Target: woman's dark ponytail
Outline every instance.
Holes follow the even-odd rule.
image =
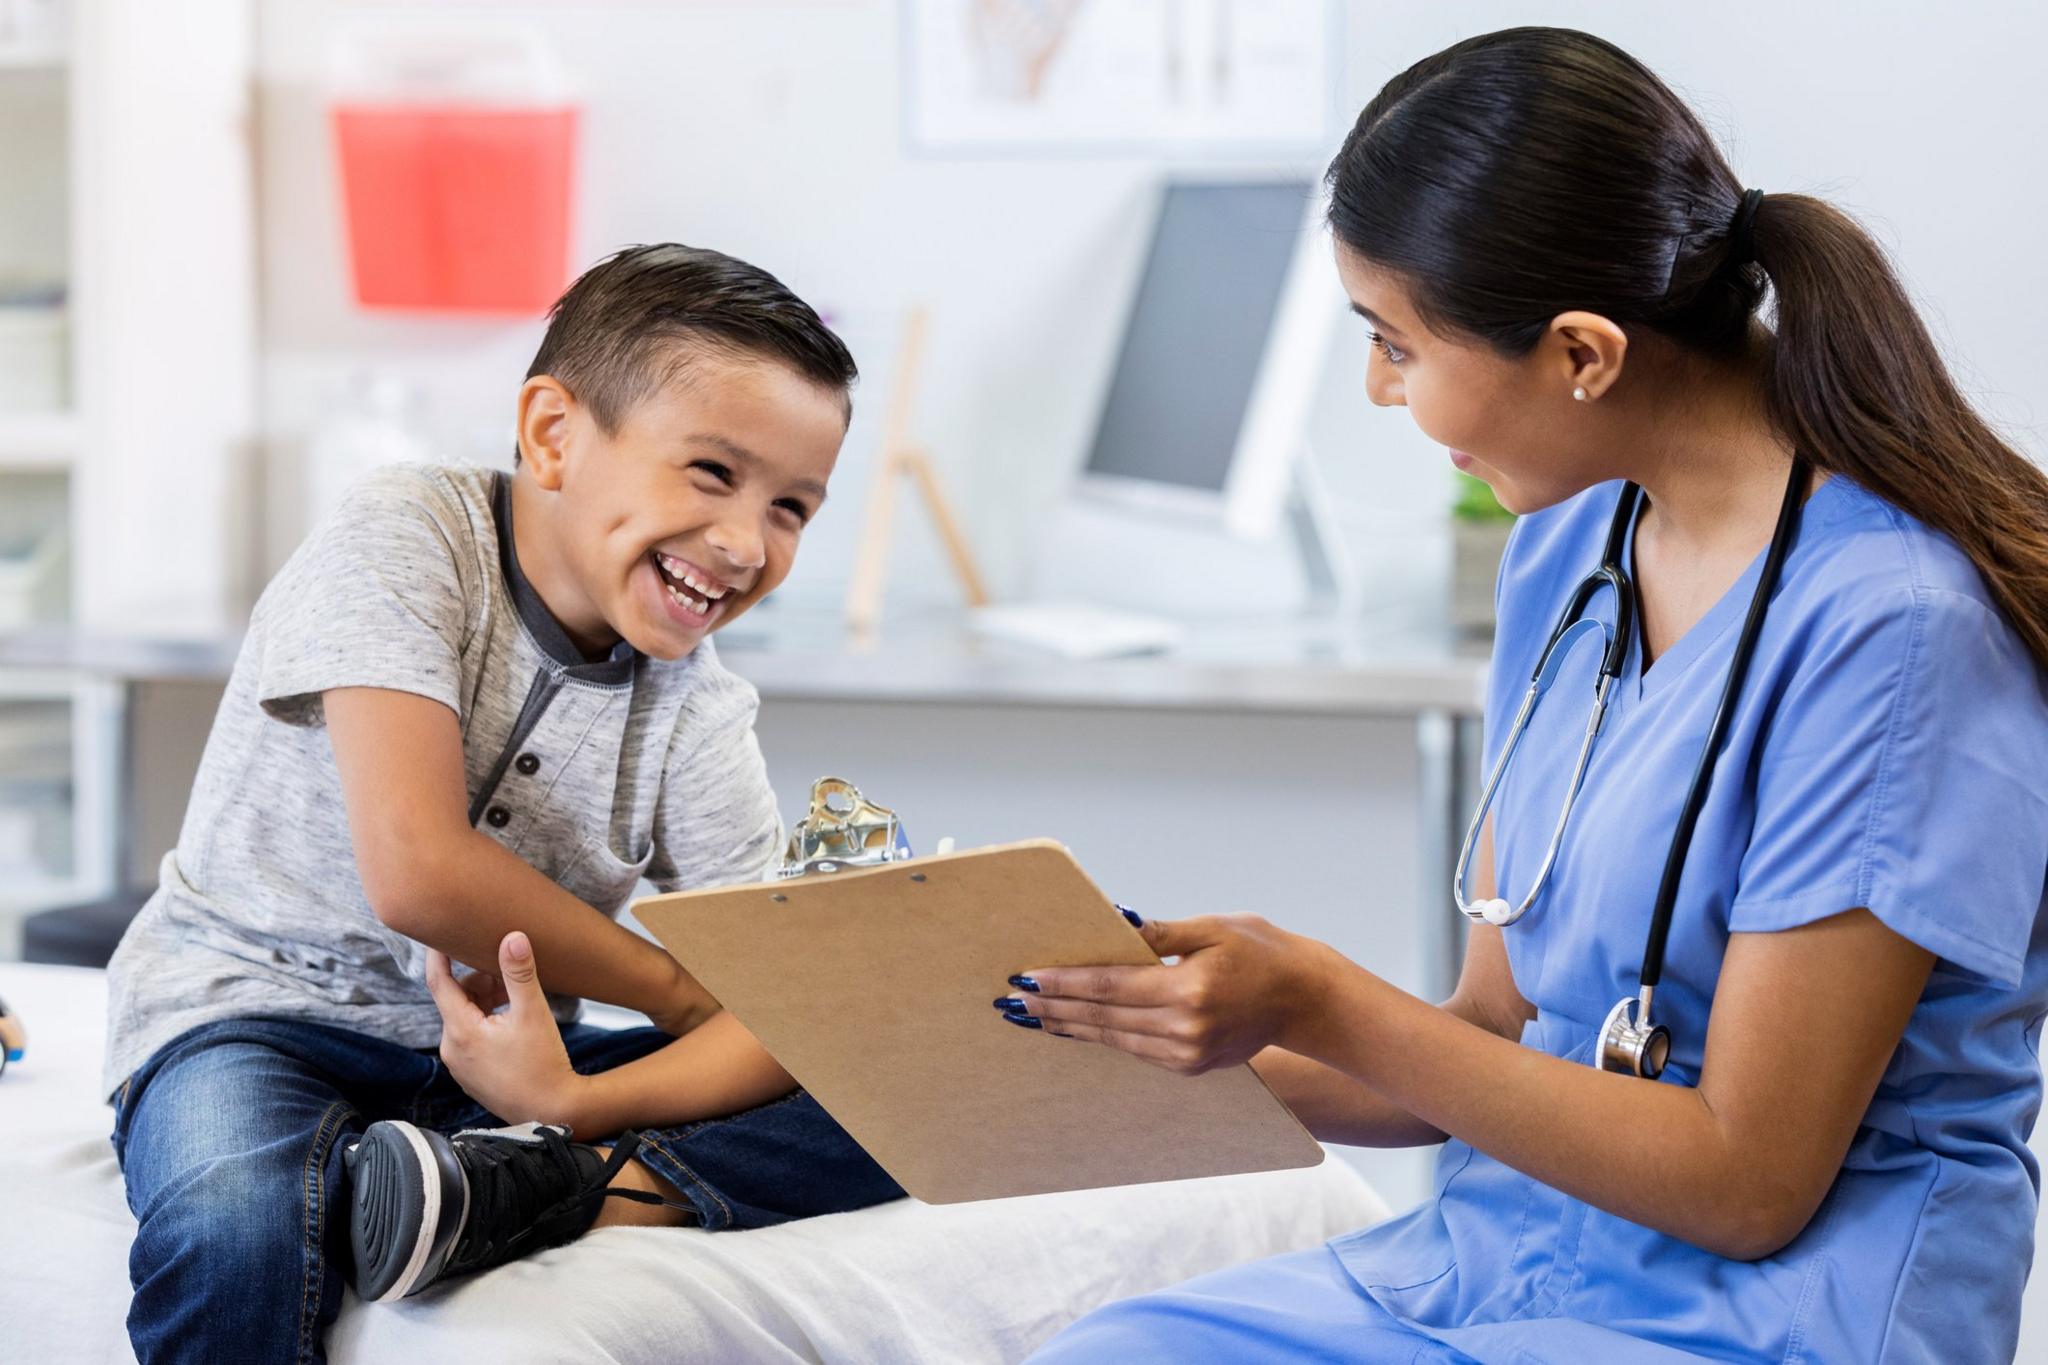
[[[1474,37],[1423,60],[1393,79],[1367,105],[1329,170],[1331,224],[1340,242],[1407,279],[1417,311],[1433,329],[1483,340],[1509,356],[1527,353],[1558,313],[1581,308],[1658,333],[1694,351],[1732,356],[1750,344],[1753,320],[1768,301],[1774,312],[1765,400],[1773,424],[1817,468],[1845,476],[1952,539],[1972,561],[2008,620],[2043,667],[2048,669],[2048,477],[1993,432],[1960,392],[1880,248],[1851,218],[1817,198],[1767,193],[1745,213],[1745,190],[1695,115],[1652,72],[1609,42],[1570,29],[1522,28]]]
[[[2003,612],[2036,658],[2048,667],[2048,476],[1994,433],[1962,394],[1880,248],[1850,217],[1823,201],[1800,195],[1767,195],[1758,209],[1756,256],[1773,284],[1775,325],[1766,401],[1773,422],[1816,466],[1847,477],[1951,538],[1971,559]]]

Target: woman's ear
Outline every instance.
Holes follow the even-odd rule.
[[[560,382],[548,375],[537,375],[526,380],[519,394],[517,412],[517,435],[522,464],[530,467],[536,482],[543,490],[558,491],[562,483],[570,414],[575,400]]]
[[[1572,310],[1554,317],[1541,343],[1548,354],[1545,367],[1555,373],[1562,394],[1582,402],[1595,401],[1616,384],[1625,362],[1629,339],[1621,327],[1600,314]]]

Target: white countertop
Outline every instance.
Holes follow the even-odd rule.
[[[1189,622],[1185,640],[1168,653],[1100,660],[1070,660],[1031,647],[977,637],[959,612],[924,613],[888,620],[870,647],[852,638],[836,614],[764,606],[717,636],[722,659],[769,699],[936,704],[1118,707],[1359,715],[1478,714],[1483,705],[1488,645],[1392,612],[1353,618],[1251,617]],[[225,678],[232,666],[240,635],[175,640],[43,630],[0,637],[0,670],[36,670],[138,681],[201,681]]]

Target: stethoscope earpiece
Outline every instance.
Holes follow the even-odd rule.
[[[1510,903],[1506,899],[1494,898],[1480,901],[1473,908],[1486,923],[1496,926],[1505,926],[1517,918]]]

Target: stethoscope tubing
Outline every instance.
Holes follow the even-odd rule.
[[[1810,467],[1803,458],[1795,457],[1771,540],[1739,636],[1724,685],[1678,819],[1657,890],[1639,976],[1639,988],[1653,988],[1660,983],[1670,925],[1686,858],[1757,642],[1771,598],[1793,540],[1810,477]]]
[[[1603,724],[1610,690],[1622,671],[1636,632],[1633,582],[1620,566],[1624,545],[1641,506],[1641,489],[1632,482],[1623,485],[1612,517],[1599,566],[1576,586],[1542,650],[1501,752],[1490,771],[1461,848],[1453,879],[1454,900],[1466,916],[1505,927],[1520,919],[1535,903],[1559,854],[1564,831],[1587,771],[1592,745]],[[1538,702],[1581,637],[1602,627],[1582,614],[1602,588],[1612,590],[1616,603],[1615,629],[1607,641],[1598,672],[1594,702],[1555,827],[1528,894],[1517,906],[1497,897],[1473,905],[1465,899],[1465,881],[1473,849],[1506,770]],[[1771,599],[1794,540],[1811,475],[1810,463],[1795,455],[1773,533],[1704,742],[1675,825],[1653,905],[1638,984],[1637,1015],[1626,1023],[1637,1045],[1655,1036],[1661,1049],[1667,1032],[1650,1021],[1650,998],[1659,983],[1679,885],[1691,843]],[[1654,1076],[1662,1067],[1662,1051],[1647,1071],[1638,1054],[1634,1064],[1635,1074]],[[1605,1054],[1613,1017],[1600,1040]],[[1633,1002],[1625,998],[1617,1013]]]

